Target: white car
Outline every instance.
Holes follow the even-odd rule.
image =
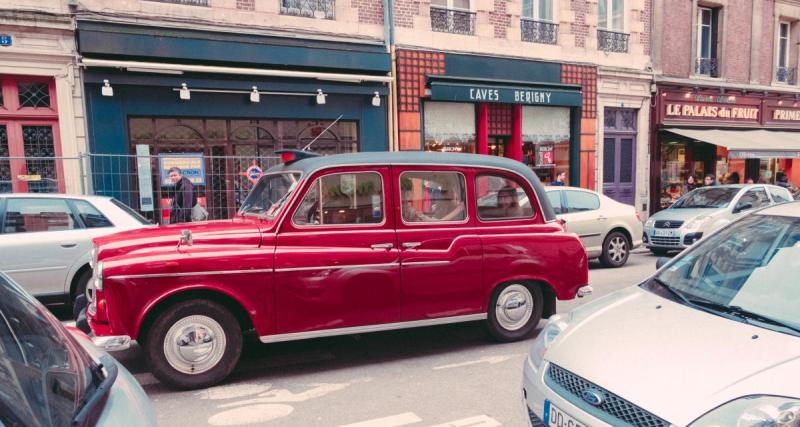
[[[567,231],[578,235],[582,240],[590,259],[598,258],[605,267],[622,267],[627,261],[631,251],[642,244],[643,227],[639,212],[632,206],[620,203],[606,196],[582,188],[550,186],[545,188],[550,202],[558,217],[563,221]]]
[[[699,427],[722,426],[800,426],[800,289],[797,278],[800,271],[800,201],[764,208],[729,225],[678,255],[641,284],[600,298],[571,312],[552,316],[539,334],[524,365],[523,394],[532,426],[684,426]]]
[[[151,226],[149,221],[121,202],[110,197],[55,194],[0,194],[0,269],[26,290],[47,305],[72,304],[77,296],[83,294],[92,272],[89,264],[93,238],[127,230]]]

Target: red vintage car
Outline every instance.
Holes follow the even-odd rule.
[[[555,299],[571,299],[589,292],[587,256],[578,237],[562,229],[535,174],[522,163],[493,156],[413,152],[399,153],[368,153],[324,156],[298,151],[282,152],[283,163],[268,170],[249,194],[235,219],[169,226],[121,233],[95,240],[93,295],[87,316],[96,340],[110,349],[127,346],[132,339],[141,343],[153,374],[164,383],[179,388],[206,387],[225,379],[240,358],[243,332],[253,331],[266,343],[469,321],[485,320],[492,336],[501,342],[527,338],[542,317],[555,313]]]

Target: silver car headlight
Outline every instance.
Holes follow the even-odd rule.
[[[651,216],[645,223],[645,227],[652,228],[655,224],[656,218]]]
[[[692,427],[712,427],[721,426],[754,427],[766,426],[783,427],[793,427],[800,426],[800,399],[774,396],[747,396],[727,403],[706,414],[690,425]]]
[[[545,354],[560,333],[564,331],[572,320],[572,313],[552,315],[548,320],[547,323],[535,340],[531,349],[529,356],[534,366],[540,367],[544,359]]]
[[[90,252],[89,255],[89,265],[93,270],[96,263],[97,251],[96,247],[93,247]]]
[[[95,266],[93,270],[92,285],[95,290],[103,290],[103,261],[98,261]]]
[[[709,221],[712,217],[707,215],[701,215],[691,220],[686,223],[685,227],[689,229],[696,229],[701,227]]]

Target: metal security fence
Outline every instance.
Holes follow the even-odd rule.
[[[158,155],[142,154],[82,154],[76,157],[32,157],[22,158],[0,157],[0,193],[21,192],[53,192],[73,194],[89,194],[109,196],[118,199],[154,222],[162,224],[169,223],[171,202],[175,194],[174,184],[169,180],[168,171],[173,166],[180,168],[185,176],[192,182],[199,204],[207,210],[209,219],[225,219],[233,217],[251,188],[264,171],[280,162],[279,156],[212,156],[193,153],[163,153]]]

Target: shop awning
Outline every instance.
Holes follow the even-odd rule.
[[[729,151],[728,157],[736,159],[765,158],[800,158],[800,132],[761,130],[731,130],[707,129],[665,128],[666,131],[697,140],[720,146],[726,147]]]

